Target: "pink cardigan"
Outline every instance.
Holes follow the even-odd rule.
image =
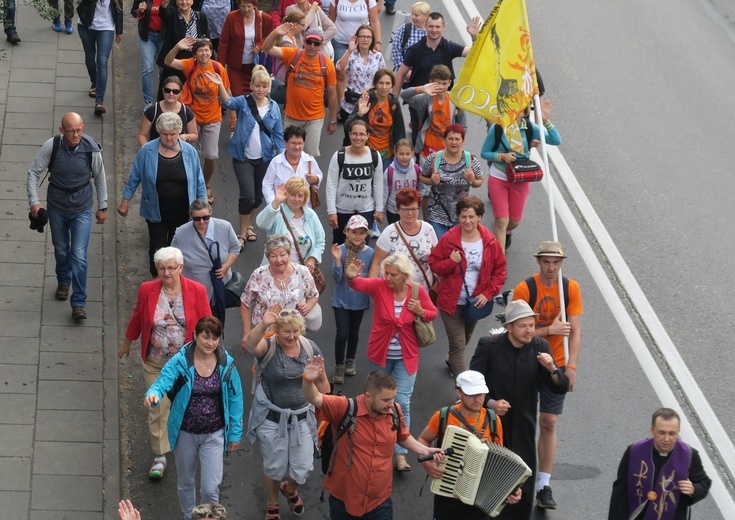
[[[384,367],[386,366],[387,353],[390,340],[397,331],[406,370],[411,375],[417,372],[418,368],[419,349],[418,341],[413,323],[414,315],[405,304],[399,317],[395,318],[394,300],[393,293],[383,278],[364,278],[359,276],[347,284],[353,289],[371,295],[374,306],[372,327],[368,343],[367,356],[370,361]],[[423,287],[419,286],[419,301],[425,312],[423,322],[433,321],[437,317],[438,313],[427,292]],[[408,290],[405,303],[412,298],[412,283],[408,283]]]

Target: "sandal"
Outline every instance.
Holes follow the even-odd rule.
[[[280,506],[277,504],[272,504],[268,503],[266,511],[265,520],[281,520],[280,513]]]
[[[93,97],[92,98],[96,97],[96,88],[93,84],[89,89],[88,93],[89,97]]]
[[[394,466],[396,470],[400,472],[411,471],[411,466],[407,463],[405,454],[396,454],[394,461]]]
[[[258,237],[256,233],[254,232],[254,228],[251,226],[249,226],[246,231],[246,240],[249,242],[253,242],[257,241]]]
[[[287,482],[281,482],[280,489],[281,493],[287,498],[288,502],[288,506],[290,510],[294,515],[299,516],[303,514],[304,510],[304,505],[297,491],[290,495],[287,490]]]
[[[149,471],[149,477],[153,479],[159,479],[163,478],[166,466],[166,457],[155,457],[152,465]]]
[[[208,202],[212,205],[215,201],[215,196],[213,195],[210,187],[207,187],[206,191],[207,195]]]
[[[246,237],[241,235],[238,235],[237,237],[240,243],[240,251],[241,253],[244,249],[245,244],[246,240]]]

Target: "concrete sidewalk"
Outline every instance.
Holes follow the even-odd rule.
[[[0,45],[0,133],[0,186],[2,241],[0,248],[0,426],[0,500],[4,518],[42,520],[116,518],[120,491],[118,397],[115,220],[115,175],[113,75],[111,66],[105,102],[108,111],[104,119],[93,116],[93,99],[88,97],[89,82],[77,29],[72,35],[53,32],[49,21],[42,20],[32,7],[18,4],[17,25],[22,42],[14,47],[2,39]],[[28,166],[43,142],[57,133],[62,115],[70,110],[82,114],[86,132],[102,144],[108,183],[109,216],[104,226],[94,224],[89,250],[88,319],[79,325],[72,320],[70,304],[54,300],[56,284],[53,250],[48,226],[42,235],[29,229],[26,179]]]

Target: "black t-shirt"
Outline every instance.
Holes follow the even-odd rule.
[[[436,65],[445,65],[449,67],[452,72],[452,77],[455,77],[452,60],[456,58],[461,57],[465,47],[461,45],[442,38],[438,46],[433,50],[426,45],[426,36],[419,41],[407,49],[403,63],[413,71],[409,82],[409,86],[421,86],[429,83],[429,76],[432,68]]]
[[[160,106],[160,102],[151,105],[144,111],[144,115],[152,125],[149,134],[149,142],[159,137],[159,134],[156,129],[156,123],[159,117],[164,113]],[[178,114],[182,122],[182,129],[181,133],[186,133],[187,123],[194,119],[193,111],[188,107],[182,103],[181,108]]]
[[[188,214],[189,205],[188,198],[188,183],[182,154],[180,153],[172,158],[165,158],[159,154],[158,166],[156,180],[156,189],[159,200],[160,215],[163,220],[175,220]]]

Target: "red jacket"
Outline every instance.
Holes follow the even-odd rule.
[[[158,279],[145,282],[140,285],[135,309],[126,329],[126,338],[130,340],[141,338],[141,356],[144,361],[147,357],[153,317],[162,287],[162,281]],[[181,276],[182,293],[186,326],[186,342],[194,340],[194,332],[197,322],[203,317],[212,315],[205,287],[200,283]]]
[[[222,30],[218,46],[218,61],[226,65],[229,69],[243,70],[242,56],[243,56],[245,38],[244,19],[241,11],[237,9],[227,14]],[[273,31],[273,22],[270,15],[255,8],[254,13],[255,43],[262,51],[264,39]]]
[[[438,292],[437,307],[448,314],[454,314],[462,291],[464,291],[464,282],[460,265],[449,257],[454,250],[460,251],[462,268],[466,270],[467,265],[461,241],[461,226],[457,225],[453,227],[444,235],[433,249],[429,258],[429,264],[432,272],[441,278]],[[490,301],[500,292],[506,280],[506,259],[499,243],[493,234],[484,226],[478,224],[478,229],[481,235],[483,246],[482,265],[472,297],[482,294]]]
[[[347,283],[351,288],[370,295],[374,303],[373,320],[367,350],[367,356],[370,361],[384,367],[386,366],[387,352],[390,341],[397,330],[402,352],[404,365],[409,375],[416,373],[418,369],[419,346],[413,322],[415,316],[408,308],[407,303],[412,297],[412,283],[406,283],[409,287],[403,309],[399,317],[395,318],[394,300],[393,293],[383,278],[368,278],[358,277]],[[431,322],[437,317],[438,312],[425,289],[419,285],[419,301],[425,312],[423,322]]]

